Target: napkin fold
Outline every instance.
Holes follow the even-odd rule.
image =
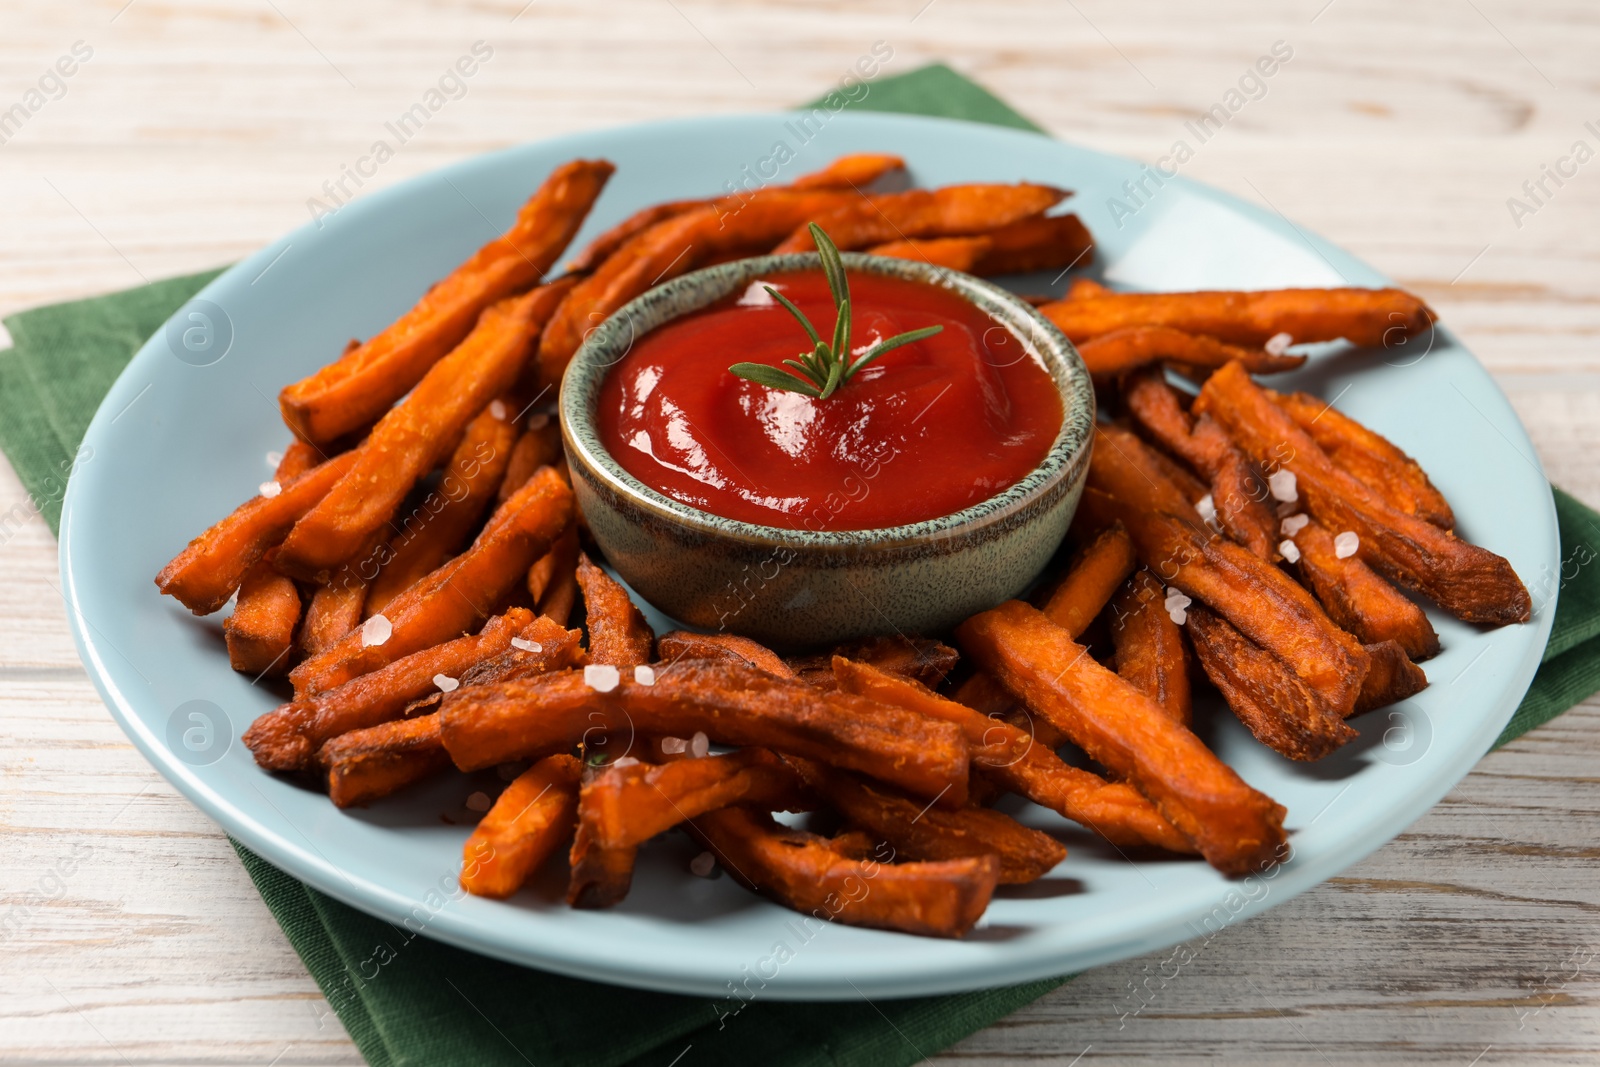
[[[363,1056],[374,1067],[408,1064],[484,1067],[558,1063],[571,1067],[698,1067],[760,1063],[784,1067],[897,1067],[918,1062],[1068,981],[1070,976],[957,995],[892,1000],[801,1003],[659,994],[563,977],[478,956],[354,910],[299,882],[233,841],[246,870]],[[5,320],[15,347],[0,353],[0,442],[34,504],[54,532],[73,458],[98,404],[134,353],[184,302],[220,272],[213,271],[20,313]],[[1501,745],[1600,690],[1600,568],[1588,566],[1600,552],[1600,515],[1559,489],[1553,489],[1562,543],[1562,572],[1549,580],[1561,587],[1553,630],[1537,678],[1497,743]],[[874,82],[854,108],[935,115],[1039,131],[1039,127],[949,67],[938,64]]]

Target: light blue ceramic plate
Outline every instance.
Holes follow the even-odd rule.
[[[1296,857],[1267,881],[1229,882],[1196,860],[1129,861],[1036,808],[1021,817],[1062,832],[1072,853],[1056,872],[1024,893],[1001,893],[970,938],[954,943],[830,925],[806,940],[794,915],[721,880],[696,879],[684,869],[694,847],[672,834],[645,850],[631,897],[615,911],[573,911],[556,902],[560,884],[535,885],[507,904],[464,897],[454,888],[468,816],[465,797],[483,784],[453,776],[365,811],[339,812],[322,796],[259,772],[236,736],[279,698],[228,669],[217,619],[199,620],[155,592],[152,575],[193,536],[249,496],[270,473],[265,456],[286,442],[273,399],[281,386],[334,358],[348,338],[371,335],[411,304],[424,289],[512,219],[515,208],[555,164],[577,156],[607,156],[620,169],[577,244],[646,202],[717,192],[786,143],[796,154],[782,178],[818,167],[839,153],[868,149],[903,153],[918,184],[1029,178],[1078,190],[1072,203],[1100,240],[1102,276],[1117,286],[1152,289],[1383,284],[1375,270],[1270,213],[1184,181],[1171,182],[1119,226],[1107,203],[1139,166],[1033,135],[952,121],[841,114],[803,145],[784,115],[679,121],[571,136],[482,157],[369,196],[263,250],[218,279],[143,348],[105,400],[86,437],[92,451],[67,492],[60,541],[64,586],[81,655],[123,729],[165,776],[231,834],[281,868],[340,900],[429,936],[508,960],[604,981],[718,997],[735,982],[771,999],[904,996],[980,988],[1077,970],[1191,939],[1270,907],[1351,865],[1402,831],[1450,790],[1489,747],[1531,681],[1551,622],[1558,542],[1550,493],[1531,445],[1509,404],[1474,358],[1443,329],[1397,350],[1323,357],[1281,384],[1327,396],[1416,455],[1454,504],[1463,535],[1508,557],[1536,596],[1534,622],[1488,633],[1436,616],[1445,652],[1425,666],[1433,686],[1403,706],[1358,719],[1362,739],[1317,765],[1291,764],[1256,743],[1227,714],[1202,715],[1204,737],[1252,784],[1288,806]]]

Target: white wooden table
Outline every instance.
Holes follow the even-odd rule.
[[[494,56],[366,186],[370,190],[484,150],[575,129],[687,114],[771,109],[816,95],[880,39],[894,49],[886,74],[947,57],[1064,138],[1153,161],[1280,39],[1294,56],[1183,171],[1270,206],[1356,251],[1429,300],[1493,370],[1526,422],[1554,481],[1600,505],[1600,160],[1532,198],[1522,189],[1582,141],[1600,151],[1600,10],[1579,3],[1431,0],[1391,6],[1370,0],[1136,0],[885,0],[799,4],[740,0],[475,0],[349,0],[334,6],[299,0],[2,0],[0,112],[21,101],[30,111],[17,131],[0,126],[0,313],[230,262],[307,219],[307,203],[480,39]],[[1090,973],[938,1058],[979,1063],[1122,1061],[1592,1063],[1600,1047],[1600,702],[1592,701],[1494,754],[1408,833],[1343,876],[1219,937],[1163,987],[1159,955]],[[77,662],[57,591],[54,540],[37,519],[0,547],[0,1063],[358,1063],[360,1058],[258,897],[219,830],[169,788],[120,735]],[[76,44],[93,54],[37,98],[25,95]],[[25,499],[13,473],[0,463],[0,514]],[[1507,197],[1532,207],[1514,220]]]

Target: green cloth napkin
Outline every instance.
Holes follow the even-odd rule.
[[[585,1067],[764,1064],[780,1067],[896,1067],[917,1062],[1063,984],[1065,977],[958,995],[897,1000],[802,1004],[724,1000],[657,994],[567,978],[495,961],[421,937],[339,903],[283,873],[235,842],[234,846],[260,892],[361,1052],[374,1067],[405,1064],[494,1066],[520,1063]],[[0,353],[0,444],[52,531],[57,529],[67,470],[96,407],[135,351],[179,306],[219,272],[207,272],[86,300],[32,310],[5,319],[15,347]],[[1509,741],[1600,689],[1600,568],[1586,566],[1600,550],[1600,515],[1556,488],[1564,570],[1553,632],[1535,681],[1498,743]],[[872,110],[939,115],[1033,130],[1039,128],[949,67],[936,65],[876,82],[855,106]]]

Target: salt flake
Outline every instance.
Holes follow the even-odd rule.
[[[456,690],[460,684],[458,680],[442,673],[434,675],[432,680],[435,685],[443,692],[447,693]]]
[[[625,755],[614,761],[611,765],[616,768],[625,768],[636,765],[640,765],[641,761],[631,756]]]
[[[1187,614],[1186,609],[1193,604],[1192,598],[1175,589],[1168,589],[1163,606],[1174,623],[1178,625],[1185,625]]]
[[[620,683],[620,673],[615,665],[591,664],[584,667],[584,681],[591,688],[599,692],[610,692],[616,689]]]
[[[1298,499],[1297,480],[1294,473],[1286,469],[1281,469],[1268,476],[1268,486],[1272,496],[1277,500],[1283,502],[1293,502]]]
[[[1338,534],[1334,539],[1335,553],[1336,557],[1342,559],[1348,558],[1356,554],[1359,549],[1360,543],[1359,537],[1355,532],[1345,531]]]
[[[259,493],[262,497],[269,498],[273,498],[280,494],[282,486],[275,480],[269,480],[259,485]]]
[[[699,877],[706,878],[710,877],[715,869],[716,863],[715,858],[711,852],[705,851],[694,857],[690,862],[689,867],[692,873]]]
[[[1296,544],[1291,540],[1286,539],[1279,543],[1278,550],[1287,562],[1294,563],[1298,562],[1301,557],[1301,553]]]
[[[496,399],[489,406],[489,411],[492,417],[499,421],[505,421],[509,414],[509,410],[506,405],[502,400]]]
[[[392,633],[393,628],[391,622],[387,617],[380,613],[372,616],[363,623],[361,629],[361,642],[363,647],[382,645],[388,641]]]
[[[674,737],[664,737],[661,741],[661,748],[664,753],[669,754],[679,754],[683,753],[687,750],[689,742],[685,739]]]
[[[649,686],[654,684],[656,680],[656,675],[654,669],[647,665],[639,665],[634,668],[634,680],[639,684]]]
[[[535,653],[542,652],[542,644],[537,642],[518,637],[513,637],[510,642],[513,647],[525,651]]]
[[[270,468],[275,469],[282,463],[284,457],[284,453],[280,451],[268,451],[265,456],[266,465]]]
[[[1310,523],[1310,517],[1302,513],[1297,513],[1284,518],[1280,525],[1281,532],[1287,537],[1294,537]]]
[[[697,731],[689,742],[689,752],[696,758],[705,758],[709,753],[709,737],[702,731]]]
[[[1268,339],[1264,346],[1266,352],[1275,356],[1282,356],[1293,343],[1293,337],[1285,332],[1279,332]]]
[[[470,794],[466,801],[466,807],[470,810],[477,812],[487,812],[491,806],[491,801],[488,795],[481,791]]]
[[[537,431],[543,429],[551,422],[549,413],[539,413],[530,417],[527,421],[527,425],[528,429]]]
[[[1196,502],[1195,507],[1203,521],[1210,523],[1216,520],[1216,510],[1213,495],[1209,493]]]

